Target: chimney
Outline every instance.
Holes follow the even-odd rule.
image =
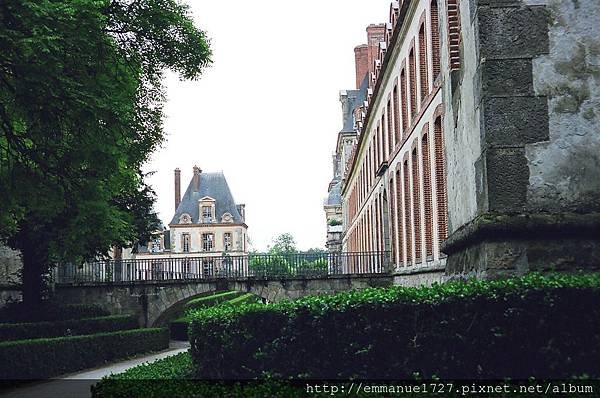
[[[193,168],[193,190],[197,192],[199,191],[200,185],[200,175],[202,171],[199,167],[195,166]]]
[[[175,184],[175,209],[176,211],[181,201],[181,182],[180,173],[181,173],[179,168],[176,168],[174,172]]]
[[[379,50],[379,43],[385,40],[386,26],[385,22],[380,24],[370,24],[366,29],[367,34],[368,58],[368,71],[371,73],[375,73],[374,66],[375,62],[378,58]]]
[[[356,83],[356,89],[359,89],[362,82],[364,78],[368,71],[368,64],[369,60],[368,55],[368,46],[364,44],[354,47],[355,57]]]

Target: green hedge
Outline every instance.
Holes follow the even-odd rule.
[[[135,354],[160,350],[168,348],[169,341],[168,330],[159,328],[139,329],[81,336],[11,341],[0,343],[0,371],[0,379],[44,379],[100,365],[108,361],[125,358]]]
[[[231,382],[194,380],[194,368],[189,351],[131,368],[122,373],[108,376],[92,387],[92,398],[142,398],[157,397],[248,398],[279,397],[283,398],[296,397],[326,397],[350,395],[363,398],[386,396],[410,395],[409,392],[402,393],[398,392],[379,393],[371,387],[381,388],[381,385],[397,389],[402,386],[407,387],[427,388],[427,392],[420,391],[416,396],[436,398],[472,395],[471,389],[474,382],[467,380],[461,383],[454,380],[452,391],[448,391],[448,385],[444,380],[383,381],[365,382],[362,389],[358,391],[358,383],[346,380],[335,383],[324,381],[307,382],[306,380],[285,381],[271,379],[240,382]],[[528,393],[523,395],[529,398],[546,397],[545,392],[531,393],[531,386],[547,384],[541,380],[514,382],[510,391],[497,394],[488,394],[488,396],[507,398],[521,395],[513,392],[513,388],[528,387]],[[594,392],[600,388],[600,382],[586,378],[567,382],[574,385],[591,386]],[[486,381],[480,385],[489,386],[505,385],[505,381],[492,382]],[[321,394],[315,391],[318,384],[321,388]],[[553,383],[554,387],[561,385],[558,383]],[[312,386],[312,390],[306,388]]]
[[[185,306],[184,309],[185,312],[192,310],[200,309],[215,305],[242,295],[243,293],[235,291],[225,291],[227,292],[218,293],[213,295],[200,297],[189,301]]]
[[[170,323],[170,335],[172,339],[182,341],[188,341],[188,330],[190,322],[194,313],[198,311],[202,311],[204,309],[196,309],[194,310],[189,310],[186,316],[176,319]],[[244,304],[259,302],[259,297],[251,293],[243,294],[239,292],[235,298],[222,302],[217,305],[229,305],[238,306]],[[215,296],[207,296],[211,298]],[[227,293],[233,293],[232,291]]]
[[[327,379],[350,378],[379,379],[405,379],[438,377],[455,379],[486,378],[567,378],[579,375],[600,376],[600,305],[600,274],[582,275],[549,275],[531,274],[524,277],[492,281],[458,282],[419,288],[366,289],[327,296],[317,296],[269,305],[218,306],[196,313],[190,328],[191,352],[198,377],[232,379],[260,377],[266,375],[281,377]]]
[[[131,315],[114,315],[109,316],[50,322],[22,323],[11,324],[9,323],[0,324],[0,341],[31,339],[83,335],[105,332],[110,332],[122,330],[134,329],[138,327],[137,319]]]
[[[5,322],[15,322],[19,323],[28,322],[51,321],[57,321],[106,316],[111,314],[99,306],[94,304],[64,304],[51,301],[47,301],[33,309],[26,308],[22,302],[12,303],[8,305],[0,310],[0,323]]]
[[[193,376],[193,369],[191,357],[187,351],[179,354],[129,369],[122,373],[105,377],[98,383],[92,387],[92,398],[133,398],[164,397],[191,397],[214,398],[231,397],[250,398],[277,397],[285,398],[303,396],[309,396],[298,389],[279,382],[240,384],[213,383],[190,380]]]

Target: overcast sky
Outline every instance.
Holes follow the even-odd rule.
[[[292,233],[300,249],[325,246],[326,230],[323,203],[332,173],[331,157],[339,130],[342,126],[339,89],[355,89],[354,46],[366,42],[366,26],[370,23],[386,22],[389,9],[389,1],[378,0],[232,1],[187,0],[197,24],[210,37],[214,63],[197,82],[181,82],[175,74],[166,74],[167,102],[165,106],[167,141],[154,156],[147,169],[157,171],[149,180],[158,194],[157,209],[164,224],[169,224],[174,211],[173,170],[178,166],[182,171],[182,195],[192,175],[192,167],[196,164],[205,172],[223,171],[236,202],[246,204],[246,219],[249,235],[255,249],[263,251],[276,235],[286,232]]]

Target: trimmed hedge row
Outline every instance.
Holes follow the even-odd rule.
[[[197,311],[201,311],[204,309],[197,309],[188,311],[187,315],[170,322],[170,335],[172,339],[182,341],[188,341],[188,331],[189,325],[194,313]],[[238,306],[244,304],[259,302],[259,297],[251,293],[247,293],[223,302],[217,305],[229,305]]]
[[[109,316],[50,322],[21,323],[11,324],[4,324],[0,323],[0,341],[31,339],[94,334],[104,332],[110,332],[122,330],[134,329],[138,327],[137,319],[131,315],[114,315]]]
[[[242,379],[266,376],[323,379],[353,378],[376,379],[411,379],[415,377],[453,379],[487,378],[491,379],[568,378],[581,375],[600,376],[600,306],[600,274],[550,275],[531,274],[524,277],[492,281],[457,282],[418,288],[365,289],[328,296],[317,296],[269,305],[217,306],[195,313],[190,329],[191,353],[198,378]]]
[[[282,398],[308,396],[298,389],[280,382],[241,384],[212,383],[191,380],[193,376],[193,367],[191,357],[187,351],[179,354],[129,369],[122,373],[105,377],[98,383],[92,387],[92,398],[99,398],[195,397],[214,398],[230,397],[251,398],[261,398],[265,397]]]
[[[16,323],[46,321],[57,321],[107,316],[111,314],[99,306],[94,304],[65,304],[53,302],[44,302],[34,309],[26,308],[22,302],[10,304],[0,310],[0,323],[7,322]]]
[[[243,293],[235,291],[225,291],[227,292],[218,293],[213,295],[200,297],[189,301],[185,306],[184,309],[185,312],[192,310],[200,309],[215,305],[242,295]]]
[[[0,371],[0,379],[41,379],[53,377],[75,371],[100,365],[107,361],[125,358],[131,355],[168,348],[169,342],[168,330],[160,328],[138,329],[81,336],[11,341],[0,343]]]

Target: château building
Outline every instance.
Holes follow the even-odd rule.
[[[183,196],[181,196],[181,173],[180,169],[175,169],[175,211],[169,225],[169,229],[155,232],[152,240],[145,245],[139,247],[131,254],[131,258],[146,259],[165,257],[179,258],[184,257],[206,257],[228,255],[234,256],[247,254],[248,250],[247,226],[245,222],[245,204],[236,204],[233,197],[223,172],[207,173],[203,172],[199,167],[194,167],[192,177]]]
[[[419,274],[433,280],[451,276],[484,276],[538,269],[600,266],[600,242],[597,238],[600,189],[597,156],[600,151],[598,115],[593,111],[600,101],[596,72],[592,68],[600,34],[594,19],[598,6],[593,0],[570,2],[543,0],[407,0],[391,2],[387,23],[367,27],[367,44],[355,48],[357,89],[365,77],[369,83],[364,104],[352,110],[357,139],[341,179],[344,251],[380,251],[388,253],[393,268],[405,277]]]

